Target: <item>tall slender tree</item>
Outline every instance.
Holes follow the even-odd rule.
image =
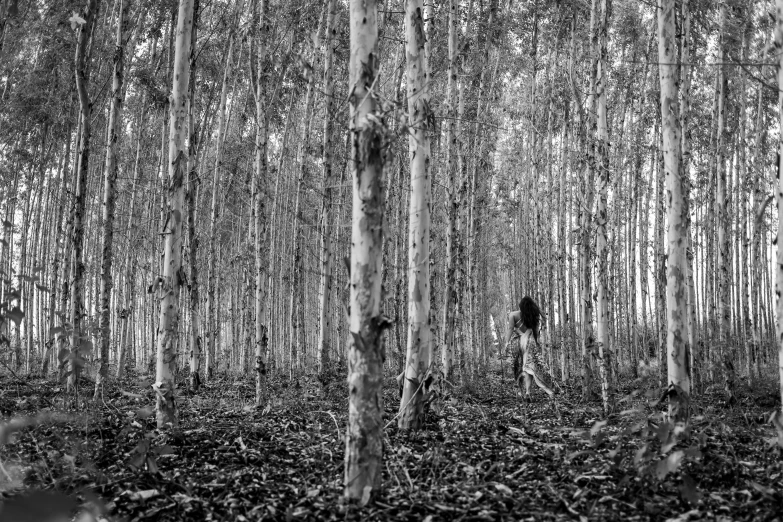
[[[383,236],[383,173],[386,130],[382,115],[378,111],[377,93],[374,89],[378,67],[377,5],[375,0],[350,0],[350,44],[349,89],[353,200],[350,273],[348,369],[349,413],[346,441],[344,491],[346,497],[365,503],[380,492],[382,471],[383,425],[382,376],[383,362],[382,337],[388,321],[380,314],[381,297]]]
[[[667,332],[666,343],[667,383],[675,392],[680,401],[670,401],[670,414],[678,421],[685,421],[688,417],[688,402],[690,394],[690,349],[688,333],[687,294],[687,209],[683,196],[680,114],[679,108],[678,61],[675,18],[676,14],[676,0],[660,0],[658,14],[659,65],[664,168],[665,172],[665,199],[667,224],[666,307]]]
[[[71,347],[69,361],[68,390],[75,390],[78,384],[79,371],[85,360],[83,356],[90,350],[88,337],[83,333],[82,322],[84,314],[84,257],[85,213],[90,151],[92,102],[89,97],[88,88],[90,76],[90,69],[88,61],[88,43],[92,35],[99,5],[98,0],[88,0],[82,13],[84,22],[80,24],[75,60],[76,78],[76,88],[80,104],[81,126],[75,194],[73,204],[71,232],[72,278],[70,289]]]
[[[409,229],[408,234],[408,335],[403,391],[400,408],[399,427],[405,429],[418,429],[423,423],[423,410],[429,376],[431,351],[430,308],[430,212],[431,201],[429,128],[433,116],[430,108],[429,83],[425,44],[424,13],[422,0],[406,0],[405,16],[406,50],[410,183]]]
[[[323,180],[323,193],[321,213],[321,272],[320,276],[319,333],[317,351],[319,374],[325,370],[329,362],[329,348],[330,320],[329,305],[332,288],[332,264],[333,256],[331,234],[333,183],[334,137],[333,132],[336,109],[334,86],[334,60],[337,32],[336,24],[337,5],[336,0],[328,0],[327,7],[324,46],[324,63],[323,92],[325,103],[322,150]]]
[[[108,363],[111,329],[110,325],[111,313],[110,309],[113,284],[112,266],[113,262],[113,239],[117,170],[117,157],[120,137],[122,133],[122,113],[124,97],[124,88],[125,46],[128,39],[130,0],[119,0],[119,12],[115,40],[114,67],[112,85],[112,93],[107,133],[106,162],[104,171],[103,230],[100,300],[100,341],[99,362],[95,385],[95,398],[97,399],[102,390],[103,382],[108,374]]]
[[[170,426],[176,429],[178,422],[175,394],[174,372],[179,345],[180,289],[184,281],[181,256],[182,242],[185,180],[190,151],[188,144],[188,98],[190,75],[190,54],[194,8],[194,0],[179,0],[173,70],[171,103],[169,121],[168,176],[166,180],[168,207],[166,214],[164,232],[163,272],[158,282],[160,299],[160,308],[156,363],[156,381],[153,386],[156,392],[157,423],[159,428]]]
[[[457,188],[457,162],[456,101],[458,58],[458,41],[457,28],[459,20],[459,0],[449,0],[448,29],[448,74],[446,100],[446,145],[447,177],[446,243],[444,276],[442,333],[441,344],[442,376],[445,384],[451,377],[455,348],[455,314],[456,294],[454,286],[455,282],[455,254],[456,226],[458,209]]]
[[[776,305],[776,318],[779,377],[780,394],[783,402],[783,298],[780,297],[783,293],[783,248],[779,247],[783,244],[783,161],[778,161],[777,179],[774,186],[778,212],[777,249],[775,271],[777,300]],[[776,20],[774,33],[775,37],[774,43],[777,59],[776,63],[778,88],[778,118],[783,129],[783,0],[776,0]],[[781,132],[777,146],[779,157],[783,157],[783,134]],[[779,415],[779,423],[783,423],[783,405]]]
[[[607,115],[607,53],[608,27],[611,5],[611,0],[600,0],[597,17],[597,49],[598,53],[596,83],[597,113],[596,165],[598,177],[597,192],[598,198],[595,218],[596,228],[597,288],[596,332],[599,350],[599,370],[601,378],[601,388],[604,413],[608,415],[610,404],[610,379],[608,374],[610,365],[610,349],[608,292],[609,278],[608,268],[609,246],[607,240],[607,225],[608,221],[607,208],[608,191],[610,178],[609,143]]]
[[[264,301],[266,293],[263,284],[265,274],[263,244],[266,232],[264,197],[261,192],[261,185],[267,183],[267,169],[268,165],[267,148],[269,125],[268,107],[266,98],[269,72],[268,67],[267,46],[269,45],[270,29],[267,0],[260,0],[258,24],[254,38],[257,56],[251,55],[251,61],[257,67],[254,76],[254,86],[256,113],[255,166],[256,191],[252,194],[255,213],[255,242],[254,246],[255,268],[255,342],[256,405],[261,406],[265,401],[266,375],[267,371],[267,329],[265,323],[267,312]],[[255,1],[253,11],[255,16]]]

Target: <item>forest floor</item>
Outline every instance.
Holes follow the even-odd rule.
[[[566,389],[560,400],[560,419],[545,395],[536,389],[533,405],[526,406],[517,396],[507,370],[488,373],[481,383],[462,386],[432,406],[425,430],[402,434],[395,425],[399,394],[392,378],[387,379],[383,491],[377,500],[365,506],[346,504],[341,497],[347,401],[344,384],[334,382],[323,393],[316,383],[271,379],[269,407],[259,411],[252,407],[254,391],[250,380],[218,379],[194,394],[183,393],[179,402],[182,432],[176,437],[156,431],[149,380],[131,379],[111,386],[97,405],[86,400],[83,409],[66,408],[61,384],[5,377],[0,383],[0,408],[7,422],[0,429],[0,497],[6,499],[0,510],[2,522],[64,520],[46,515],[88,509],[97,516],[78,519],[174,521],[229,520],[673,520],[783,520],[783,450],[768,419],[780,402],[772,382],[742,388],[737,406],[725,407],[719,391],[702,393],[692,404],[692,422],[686,433],[675,433],[677,442],[671,444],[672,428],[662,419],[655,392],[647,392],[643,381],[625,382],[618,391],[616,412],[604,420],[599,400],[583,404],[576,389]]]

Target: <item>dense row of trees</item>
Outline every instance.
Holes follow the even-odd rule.
[[[524,294],[536,298],[545,313],[544,356],[564,383],[579,378],[585,398],[598,389],[608,412],[619,375],[653,370],[681,399],[717,383],[732,401],[738,378],[758,379],[776,365],[774,278],[783,284],[772,260],[778,220],[770,201],[779,135],[777,72],[781,37],[766,1],[660,0],[659,6],[619,1],[513,3],[499,0],[272,2],[268,0],[68,0],[0,1],[0,202],[3,214],[0,303],[3,364],[14,372],[57,374],[77,389],[80,372],[94,373],[96,397],[107,379],[155,365],[159,425],[177,425],[175,375],[186,367],[192,389],[224,372],[256,375],[257,403],[263,405],[266,374],[271,371],[295,378],[317,372],[323,382],[347,369],[351,405],[346,458],[346,493],[358,499],[373,493],[380,481],[383,367],[402,373],[401,428],[417,428],[429,391],[482,377],[508,313]]]

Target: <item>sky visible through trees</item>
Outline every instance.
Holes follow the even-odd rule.
[[[781,152],[783,120],[783,0],[57,0],[0,0],[0,483],[0,520],[79,520],[503,519],[776,520],[783,497],[783,249]],[[540,309],[540,327],[532,326],[525,296]]]

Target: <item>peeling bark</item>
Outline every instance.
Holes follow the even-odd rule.
[[[166,182],[168,205],[164,228],[163,273],[159,280],[160,310],[156,362],[156,381],[153,386],[156,393],[157,426],[178,428],[174,374],[179,347],[180,291],[184,278],[181,255],[182,243],[185,177],[188,164],[188,94],[190,75],[190,54],[194,6],[194,0],[180,0],[178,12],[169,125],[168,178]]]
[[[431,204],[429,128],[433,117],[429,103],[429,84],[427,61],[425,50],[425,38],[422,0],[407,0],[405,15],[408,118],[410,177],[410,193],[408,243],[408,337],[406,355],[405,372],[398,424],[401,429],[419,429],[424,423],[424,407],[427,395],[431,352],[430,307],[430,208]]]
[[[381,484],[383,437],[382,373],[384,358],[382,342],[384,323],[380,310],[381,300],[383,237],[383,171],[386,130],[381,114],[377,112],[378,103],[372,89],[375,84],[378,67],[377,5],[375,0],[350,0],[350,71],[349,87],[351,147],[353,174],[352,242],[350,264],[350,306],[348,360],[349,417],[346,439],[344,495],[365,504],[379,493]]]
[[[661,93],[661,108],[665,179],[665,199],[667,223],[666,309],[667,331],[666,343],[667,361],[667,385],[677,396],[676,401],[670,393],[669,412],[675,421],[682,422],[687,421],[689,413],[690,381],[690,348],[688,335],[686,266],[687,228],[687,207],[684,202],[681,175],[681,136],[679,107],[677,49],[675,31],[676,0],[659,0],[658,20],[659,66]]]

